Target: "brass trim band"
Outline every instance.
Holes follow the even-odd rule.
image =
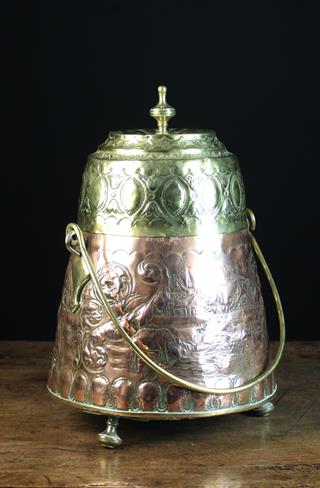
[[[83,231],[110,235],[144,237],[185,237],[211,233],[220,234],[238,231],[247,228],[244,184],[237,160],[233,155],[217,158],[207,158],[199,155],[199,159],[179,160],[165,160],[162,152],[156,165],[153,160],[147,161],[133,161],[128,162],[102,159],[98,160],[96,154],[90,156],[83,178],[79,204],[78,223]]]
[[[115,408],[98,406],[96,405],[88,404],[72,399],[65,398],[47,386],[48,391],[56,401],[61,401],[66,405],[74,407],[85,412],[98,414],[119,416],[123,417],[150,420],[148,419],[170,420],[203,418],[217,416],[228,414],[244,412],[256,409],[272,399],[278,390],[276,384],[271,393],[261,399],[250,404],[238,405],[218,409],[192,412],[170,411],[161,412],[157,411],[143,411],[123,410]]]

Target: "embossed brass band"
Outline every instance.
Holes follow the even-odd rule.
[[[278,347],[274,358],[271,364],[261,373],[255,378],[242,385],[231,388],[209,388],[203,385],[198,385],[178,377],[157,364],[143,351],[138,346],[124,329],[112,309],[102,289],[98,278],[93,267],[91,260],[86,248],[81,229],[77,224],[68,224],[66,231],[66,245],[69,251],[79,256],[81,256],[93,282],[100,300],[110,317],[114,325],[121,335],[128,343],[134,351],[147,365],[164,378],[181,387],[201,393],[212,394],[227,394],[240,392],[254,386],[269,376],[277,366],[281,358],[285,341],[285,322],[280,298],[274,281],[270,271],[259,246],[253,235],[251,233],[251,239],[253,247],[260,261],[271,287],[276,304],[279,319],[280,331],[280,338]],[[253,231],[255,224],[255,220],[253,212],[248,209],[248,223]],[[74,247],[79,246],[79,251]]]
[[[125,165],[121,161],[101,159],[96,153],[90,157],[84,174],[79,205],[79,225],[86,232],[120,235],[163,237],[174,236],[190,236],[205,233],[211,228],[218,233],[232,232],[246,228],[246,212],[244,187],[237,160],[233,155],[216,158],[192,159],[189,154],[189,160],[164,160],[164,153],[160,153],[161,158],[155,168],[153,161],[131,161]]]
[[[191,236],[205,234],[210,230],[218,234],[246,229],[246,210],[244,186],[237,158],[226,150],[213,131],[202,132],[170,132],[166,134],[156,134],[143,131],[135,134],[125,133],[111,133],[105,143],[89,157],[83,177],[79,206],[78,222],[82,230],[87,232],[127,236],[150,237]]]

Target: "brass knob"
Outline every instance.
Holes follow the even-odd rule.
[[[162,134],[167,134],[167,129],[168,121],[174,116],[176,112],[174,108],[167,104],[166,99],[166,94],[167,88],[164,86],[158,86],[159,99],[158,103],[155,107],[151,108],[149,112],[151,116],[157,120],[158,126],[157,133]]]

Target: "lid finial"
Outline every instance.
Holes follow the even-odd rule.
[[[167,129],[168,121],[174,116],[176,112],[174,108],[167,104],[166,99],[166,94],[167,88],[164,86],[159,86],[158,88],[159,98],[159,102],[155,107],[151,108],[149,112],[151,116],[157,120],[158,126],[157,133],[162,134],[167,134]]]

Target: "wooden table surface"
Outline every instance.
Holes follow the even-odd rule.
[[[279,387],[275,410],[270,417],[260,418],[239,414],[195,420],[143,422],[121,419],[119,431],[125,443],[119,450],[111,450],[101,447],[96,439],[96,433],[104,429],[104,417],[83,413],[53,400],[45,389],[52,344],[47,342],[1,342],[0,350],[0,487],[23,487],[27,486],[46,487],[88,487],[133,488],[165,487],[210,488],[273,488],[290,487],[307,488],[320,487],[320,343],[288,343],[277,376]]]

